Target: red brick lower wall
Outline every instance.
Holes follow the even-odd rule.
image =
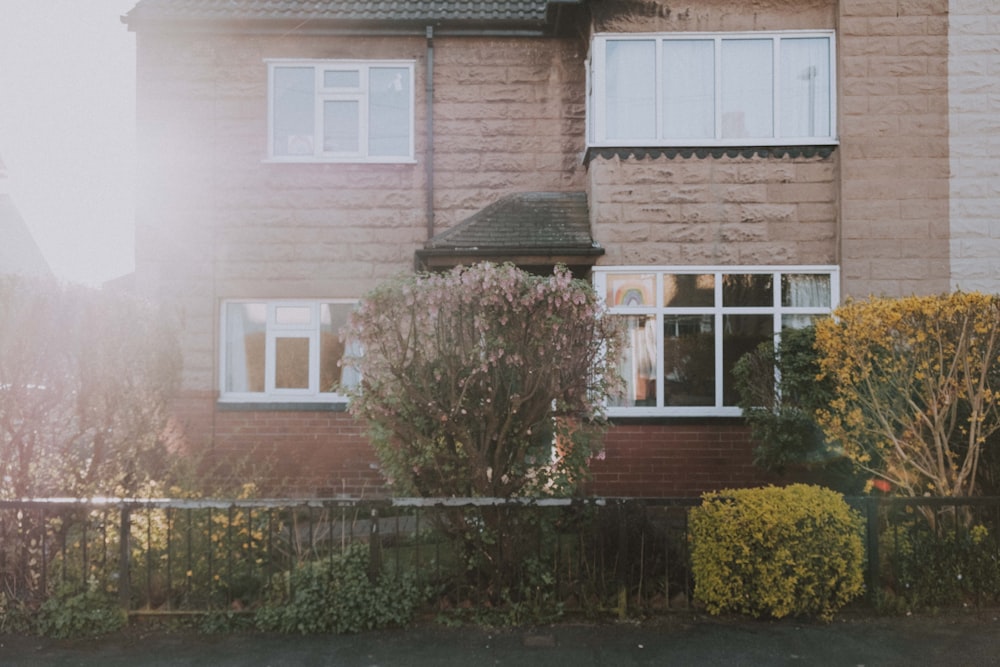
[[[237,483],[255,480],[262,495],[288,497],[330,497],[339,496],[362,497],[385,496],[387,492],[374,452],[363,432],[363,427],[346,412],[327,410],[251,409],[232,406],[217,407],[213,397],[189,397],[175,402],[175,413],[183,428],[187,445],[191,450],[207,453],[206,465],[215,484],[230,487]]]
[[[761,485],[776,481],[752,464],[753,445],[749,438],[749,430],[740,419],[709,420],[672,419],[666,422],[619,420],[610,428],[605,439],[604,453],[591,462],[592,481],[588,486],[588,493],[599,496],[668,497],[692,497],[713,490]]]
[[[258,482],[258,494],[291,497],[378,497],[388,493],[362,426],[346,412],[323,410],[256,409],[217,405],[213,396],[187,396],[175,402],[175,411],[188,449],[206,454],[206,464],[217,482],[231,489],[248,480]],[[620,420],[608,430],[603,454],[592,461],[591,470],[593,477],[586,490],[591,496],[690,497],[715,489],[758,485],[773,481],[752,465],[752,448],[746,428],[739,419],[695,420],[677,419],[666,422]]]

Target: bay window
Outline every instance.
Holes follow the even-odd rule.
[[[740,412],[731,371],[738,359],[764,341],[773,340],[785,328],[799,328],[831,312],[838,299],[837,267],[639,267],[600,267],[594,269],[595,288],[605,299],[611,316],[622,317],[627,339],[619,359],[619,369],[624,382],[623,391],[610,402],[608,411],[610,416],[738,416]]]
[[[413,61],[297,61],[275,60],[268,62],[269,82],[269,127],[268,158],[277,161],[403,162],[414,160]]]
[[[342,361],[348,345],[342,338],[342,333],[355,302],[335,301],[296,301],[232,300],[223,303],[221,317],[221,397],[222,401],[311,402],[342,402],[347,398],[336,390],[340,387],[353,387],[357,382],[357,372]]]
[[[831,31],[797,32],[705,34],[701,33],[605,34],[594,36],[591,53],[591,90],[589,100],[590,144],[596,146],[724,146],[836,144],[834,81],[834,36]]]

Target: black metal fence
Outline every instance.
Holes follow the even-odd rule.
[[[368,552],[372,576],[414,576],[434,590],[447,605],[470,606],[496,602],[490,568],[510,567],[510,576],[562,607],[621,614],[687,608],[692,602],[693,585],[688,554],[688,515],[699,499],[613,499],[506,501],[482,499],[306,500],[48,500],[0,501],[0,595],[35,605],[58,591],[98,588],[113,593],[131,614],[171,614],[218,611],[249,611],[262,604],[273,581],[304,563],[328,563],[331,568],[349,546],[361,544]],[[866,498],[848,499],[866,517],[867,577],[870,601],[931,605],[997,603],[1000,598],[1000,498],[952,499]],[[467,548],[493,526],[498,512],[506,512],[506,533],[489,534],[487,555],[477,560]]]

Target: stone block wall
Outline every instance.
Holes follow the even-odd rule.
[[[948,0],[841,0],[838,33],[841,220],[843,295],[863,298],[869,295],[899,296],[944,292],[949,286],[949,243],[948,74]]]
[[[949,205],[951,264],[951,288],[1000,293],[1000,136],[1000,4],[991,0],[952,0],[949,4],[949,53],[948,62],[950,121],[949,147],[951,172]]]
[[[617,265],[694,265],[835,264],[837,260],[837,157],[734,157],[661,157],[655,158],[595,158],[590,165],[590,192],[595,239],[607,250],[600,264]]]

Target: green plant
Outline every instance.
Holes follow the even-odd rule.
[[[409,576],[369,578],[369,560],[365,545],[354,545],[332,560],[309,562],[277,577],[267,603],[256,612],[256,623],[261,630],[297,634],[348,633],[394,625],[401,626],[409,622],[423,596],[414,578]]]
[[[817,380],[820,373],[818,354],[815,348],[815,326],[798,329],[785,329],[778,340],[765,342],[739,359],[733,370],[735,385],[744,417],[751,429],[751,436],[757,446],[754,452],[754,464],[775,474],[785,474],[789,468],[809,474],[810,479],[845,493],[861,492],[863,483],[854,472],[852,462],[838,449],[830,446],[816,418],[817,409],[827,406],[832,397],[832,386],[829,379]]]
[[[29,608],[23,601],[13,597],[4,592],[0,591],[0,633],[23,634],[34,632],[35,628],[34,616]]]
[[[859,514],[850,509],[840,494],[817,486],[797,484],[791,486],[728,490],[705,494],[702,505],[691,513],[692,565],[696,597],[703,602],[710,613],[735,612],[759,617],[814,616],[827,620],[842,606],[862,592],[864,555],[861,536],[862,520]]]
[[[42,635],[54,638],[64,638],[94,636],[112,633],[124,627],[127,621],[127,614],[110,592],[92,577],[84,590],[67,587],[58,590],[42,604],[38,612],[37,625],[38,632]]]
[[[922,516],[914,516],[910,524],[884,534],[880,551],[884,554],[883,565],[890,587],[885,594],[896,602],[896,606],[911,610],[924,610],[961,604],[995,603],[1000,596],[1000,563],[998,563],[996,538],[981,523],[966,529],[960,520],[953,530],[932,530]]]

